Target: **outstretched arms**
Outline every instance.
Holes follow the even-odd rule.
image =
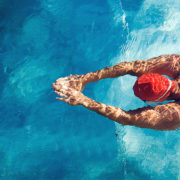
[[[54,91],[62,98],[56,98],[58,99],[72,105],[81,105],[88,109],[104,116],[110,119],[123,125],[130,125],[145,128],[160,130],[173,130],[179,127],[180,125],[180,104],[178,103],[169,103],[165,105],[157,106],[155,108],[151,107],[146,107],[131,111],[123,111],[122,109],[97,102],[83,95],[81,92],[71,88],[65,86],[60,89],[61,90]]]
[[[150,107],[146,107],[139,109],[131,111],[123,111],[122,109],[100,103],[97,102],[83,95],[81,92],[86,84],[92,82],[107,78],[113,78],[127,74],[136,76],[140,76],[145,73],[157,73],[167,75],[173,78],[177,77],[177,76],[180,71],[180,55],[164,55],[159,57],[150,59],[145,61],[123,62],[109,68],[107,67],[101,70],[95,72],[91,72],[84,75],[73,75],[63,78],[59,78],[53,85],[55,92],[62,98],[56,98],[66,102],[72,105],[81,105],[90,110],[100,114],[112,120],[124,125],[131,125],[143,128],[147,128],[159,130],[174,130],[180,126],[180,101],[169,103],[165,105],[157,106],[154,108]],[[174,92],[171,99],[179,99],[179,95],[178,80],[176,91],[178,92]]]

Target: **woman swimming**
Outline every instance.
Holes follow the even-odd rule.
[[[143,61],[144,60],[139,60],[131,62],[122,62],[112,67],[107,67],[101,70],[95,72],[91,72],[84,75],[71,75],[67,77],[57,79],[53,86],[57,94],[62,97],[56,99],[58,99],[72,105],[81,105],[88,109],[100,114],[106,117],[123,125],[130,125],[139,127],[143,128],[147,128],[159,130],[174,130],[180,127],[180,75],[179,77],[180,69],[180,55],[176,55],[163,55],[158,57]],[[85,96],[82,92],[86,84],[103,79],[108,78],[114,78],[128,74],[139,77],[134,86],[135,95],[144,100],[159,101],[170,100],[174,100],[174,102],[168,103],[163,105],[159,105],[155,107],[150,106],[141,108],[134,110],[129,111],[125,111],[119,108],[103,104],[95,101]],[[161,75],[166,75],[173,79],[172,80]],[[151,92],[146,96],[146,91]]]

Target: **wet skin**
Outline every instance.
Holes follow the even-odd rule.
[[[104,116],[123,125],[130,125],[139,127],[143,128],[147,128],[159,130],[174,130],[180,127],[180,99],[180,80],[180,76],[178,77],[179,72],[180,74],[180,55],[164,55],[147,60],[140,60],[129,62],[122,62],[112,67],[107,67],[98,71],[89,73],[82,75],[71,75],[67,77],[57,79],[53,86],[55,91],[60,97],[56,98],[71,105],[81,105],[88,109]],[[82,93],[83,89],[88,83],[97,81],[102,79],[109,78],[113,78],[121,76],[128,74],[138,77],[146,73],[156,73],[169,76],[174,79],[175,85],[175,89],[171,93],[167,100],[176,100],[172,103],[168,103],[164,105],[160,105],[155,107],[150,107],[150,106],[130,111],[125,111],[119,108],[103,104],[95,101],[89,98]]]

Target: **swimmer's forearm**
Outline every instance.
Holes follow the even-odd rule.
[[[122,62],[118,64],[111,67],[107,67],[103,69],[99,70],[95,72],[91,72],[84,75],[83,80],[84,85],[88,83],[96,81],[107,78],[114,78],[128,74],[135,76],[139,76],[146,72],[147,70],[147,65],[146,67],[144,66],[143,65],[145,61],[143,61],[137,60],[139,61],[127,62]]]
[[[145,128],[151,128],[152,130],[152,126],[153,125],[149,126],[146,119],[144,123],[144,119],[141,117],[144,115],[140,114],[139,114],[138,110],[136,111],[135,109],[134,113],[132,110],[130,113],[122,110],[122,109],[115,107],[107,105],[106,105],[102,103],[97,102],[85,96],[82,105],[86,108],[97,113],[102,115],[114,121],[123,125],[130,125]],[[146,117],[145,115],[144,117]]]
[[[132,69],[132,62],[122,62],[114,66],[110,67],[106,67],[103,69],[99,70],[95,72],[91,72],[84,75],[83,79],[83,83],[85,84],[107,78],[113,78],[121,76],[128,74],[129,74],[129,73]]]
[[[90,110],[102,115],[106,117],[123,125],[131,125],[130,119],[131,119],[130,115],[129,115],[124,111],[119,108],[107,105],[106,105],[102,103],[97,102],[85,96],[84,100],[82,104],[84,107]]]

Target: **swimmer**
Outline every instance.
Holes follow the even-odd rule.
[[[55,91],[60,97],[56,98],[71,105],[81,105],[88,109],[104,116],[110,119],[123,125],[127,125],[136,126],[142,128],[146,128],[158,130],[174,130],[180,127],[180,75],[179,77],[180,69],[180,55],[164,55],[154,58],[147,60],[140,60],[129,62],[122,62],[112,67],[107,67],[98,71],[88,73],[84,75],[71,75],[67,77],[57,79],[53,86]],[[96,101],[84,95],[82,92],[84,88],[88,83],[97,81],[102,79],[109,78],[113,78],[125,75],[127,74],[138,77],[138,78],[133,88],[135,95],[144,101],[155,101],[161,102],[165,100],[175,100],[172,102],[154,107],[149,106],[141,108],[135,110],[125,111],[119,108],[107,105]],[[162,75],[168,75],[170,78],[166,77]]]

